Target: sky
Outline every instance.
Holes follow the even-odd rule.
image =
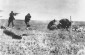
[[[59,20],[63,18],[68,18],[69,19],[71,15],[72,20],[77,21],[85,21],[85,0],[0,0],[0,19],[8,19],[9,18],[9,14],[12,10],[13,11],[16,13],[20,13],[16,16],[15,15],[15,19],[20,19],[24,20],[25,19],[25,15],[28,13],[30,13],[32,17],[31,19],[34,20],[44,20],[42,21],[49,20],[53,20],[54,19]]]

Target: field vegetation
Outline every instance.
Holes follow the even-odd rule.
[[[35,20],[30,21],[31,27],[30,26],[28,30],[26,30],[26,26],[23,20],[18,20],[14,21],[15,26],[13,29],[10,25],[10,27],[7,27],[7,20],[0,20],[0,26],[4,25],[3,26],[7,28],[5,29],[0,29],[0,55],[85,55],[85,32],[81,32],[71,31],[62,30],[58,29],[53,31],[48,30],[47,27],[48,22],[44,22],[34,21]],[[20,39],[16,39],[12,37],[13,36],[8,33],[12,32],[13,35],[17,35],[23,38]],[[6,32],[10,35],[8,35],[3,31],[8,31]],[[75,24],[76,26],[76,21]],[[78,26],[78,23],[77,24]]]

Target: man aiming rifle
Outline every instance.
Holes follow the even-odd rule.
[[[13,13],[13,11],[11,11],[11,13],[9,15],[8,26],[9,28],[10,23],[12,23],[12,27],[14,27],[14,25],[13,21],[15,20],[14,16],[15,16],[19,13]]]

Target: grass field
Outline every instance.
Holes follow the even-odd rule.
[[[6,31],[7,30],[8,30],[16,34],[17,35],[19,35],[23,38],[19,40],[15,39],[13,39],[9,36],[2,32],[5,30],[5,29],[0,29],[0,55],[85,55],[85,33],[83,32],[75,32],[73,31],[71,32],[63,30],[64,31],[58,30],[50,31],[47,29],[47,25],[49,22],[50,21],[46,22],[36,21],[34,20],[30,21],[30,25],[31,25],[28,30],[26,30],[26,26],[23,20],[18,20],[14,21],[15,26],[13,29],[10,25],[10,27],[7,27],[8,22],[6,21],[8,20],[3,20],[5,19],[1,20],[0,21],[0,26],[2,25],[6,27]],[[76,22],[73,24],[78,25],[84,25],[84,22]]]

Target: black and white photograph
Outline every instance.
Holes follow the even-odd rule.
[[[85,55],[85,0],[0,0],[0,55]]]

